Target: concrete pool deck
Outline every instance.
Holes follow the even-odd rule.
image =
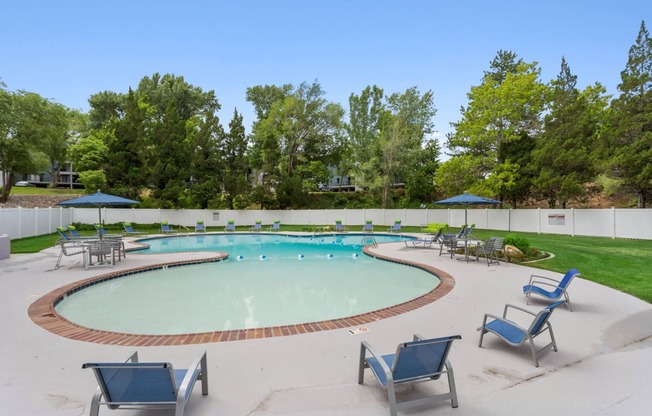
[[[357,369],[360,341],[367,340],[383,353],[393,353],[398,343],[409,340],[415,332],[430,337],[460,334],[463,339],[454,343],[450,357],[455,373],[460,406],[454,409],[447,403],[402,411],[399,415],[502,415],[520,411],[535,415],[619,415],[646,414],[652,406],[652,397],[649,393],[652,377],[652,305],[622,293],[580,278],[570,285],[573,312],[562,306],[550,318],[560,351],[543,353],[539,369],[533,366],[528,347],[511,348],[488,333],[482,349],[477,347],[478,331],[484,313],[501,314],[505,302],[527,307],[521,289],[532,273],[554,276],[558,274],[512,264],[465,263],[441,255],[433,248],[408,248],[402,243],[386,243],[373,250],[377,254],[429,265],[450,274],[456,280],[453,289],[439,300],[403,314],[363,325],[369,330],[354,336],[346,328],[288,336],[226,342],[136,348],[71,340],[51,333],[33,323],[26,311],[41,296],[64,285],[110,271],[211,255],[206,253],[184,253],[160,255],[132,255],[112,268],[84,270],[78,257],[64,257],[61,269],[52,271],[59,251],[53,248],[31,255],[16,255],[0,262],[0,277],[5,295],[0,307],[2,322],[0,394],[4,415],[88,415],[90,400],[97,386],[91,372],[80,367],[86,361],[119,361],[137,348],[141,361],[168,361],[180,368],[188,365],[200,351],[208,351],[209,396],[202,397],[196,388],[186,410],[186,415],[357,415],[388,415],[387,397],[368,371],[363,385],[357,385]],[[442,392],[447,387],[444,380],[403,389],[403,396],[424,390]],[[100,414],[147,415],[173,415],[172,411],[111,411],[102,407]],[[537,311],[545,304],[533,298],[528,308]]]

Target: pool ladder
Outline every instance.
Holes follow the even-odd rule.
[[[377,248],[378,246],[376,241],[374,237],[370,236],[366,236],[362,238],[361,243],[364,246],[369,245],[373,248]]]

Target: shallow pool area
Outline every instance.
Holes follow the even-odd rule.
[[[255,257],[239,261],[232,259],[215,263],[206,263],[144,272],[95,284],[68,296],[56,305],[56,311],[67,319],[85,327],[121,333],[156,335],[180,334],[271,327],[337,319],[361,314],[406,302],[432,291],[439,283],[437,276],[419,269],[367,257],[340,256],[329,259],[314,255],[301,259],[294,257],[269,257],[262,261]]]
[[[67,294],[55,304],[56,313],[76,324],[93,329],[129,334],[166,335],[265,328],[333,320],[364,314],[410,301],[432,291],[441,282],[434,274],[418,268],[380,260],[363,254],[362,246],[373,241],[368,235],[334,235],[300,236],[260,234],[207,234],[146,239],[139,241],[149,247],[140,253],[170,253],[194,251],[215,251],[229,253],[229,258],[223,261],[160,268],[104,280]],[[376,243],[401,241],[406,237],[376,234],[372,239]]]

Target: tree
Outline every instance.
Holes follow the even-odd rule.
[[[59,181],[59,175],[62,166],[67,160],[67,151],[71,138],[75,133],[71,130],[73,118],[75,117],[74,112],[60,104],[46,101],[42,121],[44,130],[41,139],[43,143],[42,149],[48,159],[49,164],[50,182],[49,188],[56,188]]]
[[[253,137],[254,146],[252,158],[255,167],[262,168],[264,174],[269,178],[267,183],[262,185],[268,189],[272,183],[277,183],[277,198],[282,191],[294,196],[304,188],[301,180],[294,179],[296,169],[300,166],[315,161],[330,162],[341,147],[343,138],[342,119],[344,112],[340,105],[327,102],[323,97],[325,94],[317,80],[313,84],[303,83],[295,90],[273,103],[268,111],[263,111],[270,100],[266,99],[262,104],[257,104],[259,114],[267,116],[254,124]],[[280,96],[283,89],[266,87],[266,91],[274,91]],[[285,182],[281,187],[280,181]],[[261,91],[260,87],[254,91]]]
[[[377,195],[384,209],[391,203],[391,192],[394,186],[410,177],[415,178],[414,169],[419,169],[424,166],[416,163],[420,157],[426,135],[433,131],[433,118],[436,112],[432,91],[422,94],[414,87],[407,89],[403,94],[395,93],[386,98],[382,89],[368,86],[359,96],[352,94],[349,99],[350,109],[350,119],[348,127],[355,164],[353,170],[357,183]]]
[[[462,120],[451,124],[456,130],[447,136],[447,143],[453,157],[465,155],[475,159],[472,164],[480,171],[474,171],[475,178],[482,183],[474,184],[474,188],[481,189],[484,194],[498,195],[502,200],[508,195],[517,200],[527,195],[514,195],[514,189],[518,188],[521,177],[519,173],[523,167],[512,158],[508,150],[517,142],[524,140],[533,140],[541,132],[541,116],[545,102],[546,86],[539,81],[540,71],[536,63],[514,62],[515,55],[501,50],[492,64],[493,72],[486,72],[481,85],[472,87],[468,95],[469,105],[461,110]],[[528,163],[520,157],[520,163]]]
[[[249,165],[246,154],[248,146],[248,140],[243,122],[243,117],[235,108],[233,117],[229,124],[229,132],[225,134],[222,144],[222,152],[224,162],[222,180],[222,187],[230,199],[229,208],[234,208],[232,200],[235,195],[246,194],[250,191],[250,186],[247,175],[248,175]]]
[[[610,176],[621,180],[622,186],[637,194],[637,208],[645,208],[652,191],[652,122],[652,42],[643,20],[634,45],[630,48],[628,61],[626,67],[621,73],[621,82],[618,86],[621,95],[612,102],[612,110],[610,123],[609,146],[612,150],[612,155],[606,167]]]
[[[11,93],[5,90],[5,85],[0,83],[0,135],[0,170],[3,176],[3,186],[0,195],[0,202],[7,202],[15,174],[20,173],[26,174],[47,168],[47,159],[42,150],[43,146],[42,136],[47,133],[47,127],[43,122],[48,101],[36,94],[27,92]]]
[[[593,180],[597,172],[592,153],[596,143],[601,119],[607,105],[604,88],[598,84],[582,93],[576,89],[577,77],[572,74],[566,60],[562,57],[561,70],[557,78],[550,83],[551,99],[548,113],[545,117],[544,130],[533,153],[534,164],[537,175],[533,182],[540,194],[548,200],[551,209],[557,202],[560,208],[565,208],[567,201],[581,197],[586,193],[585,183]]]

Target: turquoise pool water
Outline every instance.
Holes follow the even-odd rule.
[[[323,236],[314,238],[273,235],[236,234],[177,237],[146,240],[152,246],[148,251],[185,251],[203,247],[207,250],[228,251],[231,257],[226,261],[150,271],[100,283],[70,295],[56,306],[57,312],[73,322],[92,328],[126,333],[156,335],[178,334],[277,326],[342,318],[376,310],[411,300],[428,292],[440,283],[437,277],[419,269],[374,259],[361,253],[361,235]],[[397,236],[374,236],[378,242],[400,240]]]

